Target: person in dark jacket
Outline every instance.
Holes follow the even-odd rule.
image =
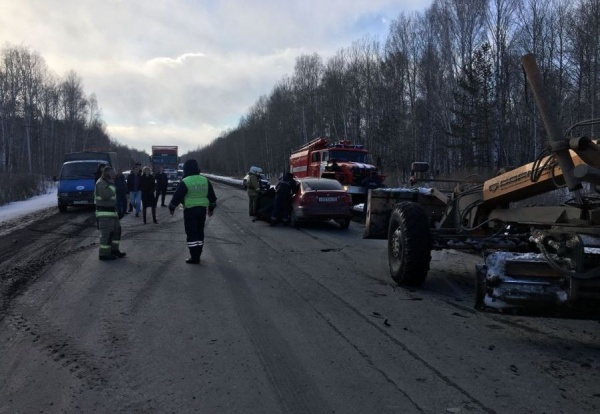
[[[105,168],[107,164],[103,163],[99,163],[94,173],[94,181],[97,182],[102,176],[103,169]]]
[[[367,191],[370,189],[376,189],[382,187],[382,186],[380,178],[375,170],[372,170],[367,178],[364,179],[361,183],[361,184]]]
[[[143,223],[146,224],[147,220],[147,208],[150,207],[152,212],[153,223],[157,224],[156,213],[155,183],[155,179],[151,172],[150,167],[145,166],[142,170],[142,174],[140,178],[140,185],[142,208]]]
[[[249,198],[249,216],[256,216],[257,199],[261,192],[260,181],[260,174],[262,170],[258,167],[252,166],[249,170],[247,183],[246,184],[247,193]]]
[[[167,193],[168,183],[168,176],[164,171],[164,167],[160,166],[158,172],[154,175],[156,182],[156,198],[155,203],[158,204],[158,200],[162,195],[161,202],[161,207],[166,207],[165,202],[165,198]]]
[[[293,177],[293,173],[285,173],[276,186],[276,193],[273,205],[270,224],[272,226],[276,226],[278,222],[283,221],[284,225],[287,225],[291,209],[292,198],[297,189],[297,185]]]
[[[172,216],[176,207],[182,203],[184,207],[184,224],[186,235],[188,248],[190,253],[190,258],[186,259],[186,263],[191,264],[199,264],[204,244],[204,228],[206,220],[206,216],[212,216],[217,200],[213,187],[209,180],[204,176],[200,175],[200,171],[196,160],[190,159],[185,162],[183,168],[183,178],[174,194],[168,207]]]
[[[117,213],[120,220],[127,212],[127,183],[124,175],[121,169],[119,169],[115,177],[114,183],[115,185],[116,191]]]
[[[130,196],[130,202],[135,210],[136,217],[139,217],[140,210],[141,208],[140,204],[141,198],[140,183],[141,171],[141,167],[138,162],[133,168],[131,172],[127,178],[127,183],[128,189]]]

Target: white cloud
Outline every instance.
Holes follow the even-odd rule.
[[[175,67],[180,66],[186,63],[186,61],[192,59],[197,58],[201,58],[205,56],[203,53],[186,53],[180,56],[179,56],[174,59],[169,57],[165,57],[155,58],[149,61],[147,65],[154,66],[154,65],[159,66],[166,65],[170,67]]]
[[[343,0],[293,2],[281,0],[108,0],[0,0],[0,38],[11,44],[29,47],[43,57],[51,70],[61,76],[72,69],[82,77],[86,94],[95,93],[110,134],[120,142],[149,151],[152,144],[170,144],[165,140],[172,139],[185,151],[207,144],[224,130],[233,127],[260,95],[268,94],[276,83],[286,75],[292,75],[296,56],[305,53],[318,53],[325,58],[365,35],[385,36],[389,22],[401,12],[427,8],[432,0]]]

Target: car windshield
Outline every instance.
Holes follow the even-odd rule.
[[[329,159],[332,160],[334,159],[338,161],[347,161],[363,163],[368,163],[368,154],[364,152],[355,151],[331,150],[329,150]]]
[[[92,162],[81,162],[67,163],[63,165],[61,172],[60,179],[82,179],[89,178],[93,179],[98,164],[96,160]]]
[[[304,191],[319,190],[343,190],[343,187],[338,181],[329,179],[320,179],[316,180],[307,180],[302,182],[302,187]]]

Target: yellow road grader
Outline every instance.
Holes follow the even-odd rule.
[[[556,118],[551,115],[539,68],[533,54],[522,56],[521,61],[549,138],[548,148],[536,161],[502,173],[488,180],[457,180],[454,190],[445,192],[435,188],[417,186],[428,167],[427,163],[415,162],[412,166],[417,184],[407,188],[371,190],[368,198],[364,238],[387,238],[390,275],[399,285],[418,286],[425,281],[429,269],[432,250],[452,249],[481,254],[485,261],[477,267],[475,306],[479,309],[528,309],[539,306],[562,307],[600,298],[600,196],[596,191],[600,186],[600,147],[592,138],[574,135],[578,127],[600,123],[599,119],[581,122],[573,126],[563,135],[559,129]],[[526,205],[524,200],[554,191],[559,187],[565,187],[568,200],[550,205]]]

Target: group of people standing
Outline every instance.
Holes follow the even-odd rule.
[[[120,251],[121,227],[119,220],[126,214],[125,208],[127,204],[127,191],[130,195],[132,208],[136,209],[136,218],[142,210],[144,223],[146,223],[146,208],[151,207],[154,224],[157,223],[156,214],[156,207],[158,199],[162,196],[161,205],[166,207],[165,202],[167,178],[162,167],[158,173],[153,175],[149,167],[141,168],[141,164],[136,164],[126,181],[122,173],[122,178],[117,179],[118,175],[111,166],[99,166],[99,176],[96,182],[95,191],[96,215],[98,223],[98,228],[101,232],[99,252],[99,260],[110,260],[125,257],[125,253]],[[171,200],[168,207],[172,216],[180,203],[184,206],[184,224],[190,257],[185,262],[191,264],[199,264],[204,242],[204,227],[207,215],[211,216],[216,206],[216,198],[212,185],[208,179],[200,174],[198,163],[194,160],[187,160],[183,167],[183,178]],[[140,210],[140,201],[142,205]]]
[[[280,178],[274,189],[274,196],[272,204],[270,207],[269,221],[271,226],[276,226],[279,222],[288,225],[292,208],[292,196],[296,193],[298,186],[292,173],[285,173]],[[259,199],[267,191],[272,191],[262,189],[260,183],[260,175],[261,169],[257,167],[251,167],[248,174],[247,187],[247,192],[249,199],[249,212],[250,216],[256,217],[259,213],[258,209]]]
[[[139,217],[141,211],[144,224],[147,224],[147,209],[151,208],[153,222],[157,225],[156,210],[158,200],[161,199],[161,206],[166,207],[165,200],[168,183],[168,178],[163,167],[160,167],[158,173],[152,174],[151,168],[146,166],[142,168],[140,163],[137,162],[126,179],[121,169],[117,172],[114,183],[116,188],[117,210],[118,215],[121,219],[125,214],[135,211],[135,216]]]
[[[150,167],[145,166],[142,169],[140,165],[136,165],[130,174],[127,178],[127,190],[129,191],[131,204],[130,211],[131,213],[135,208],[135,216],[139,217],[140,211],[142,212],[143,222],[147,224],[147,209],[151,207],[153,222],[157,225],[156,212],[157,198],[155,193],[156,189],[156,178],[152,173]]]

